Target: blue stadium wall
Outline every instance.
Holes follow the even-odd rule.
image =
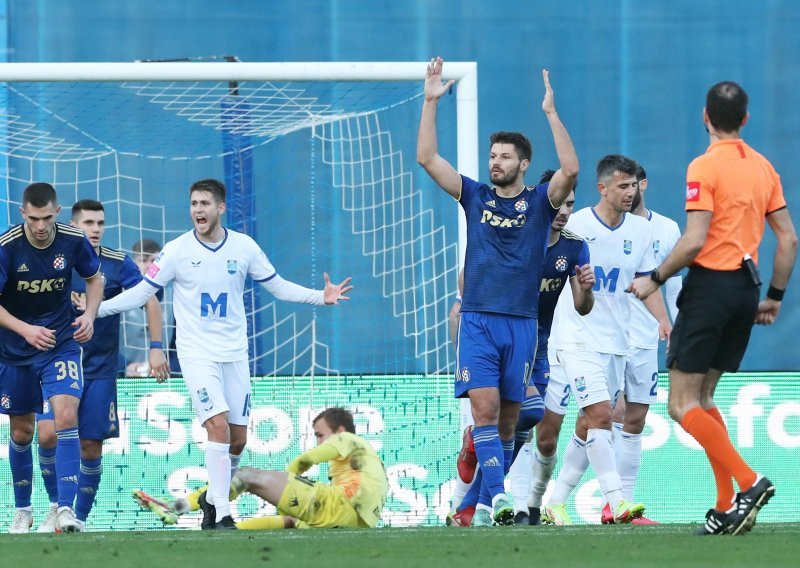
[[[381,2],[304,0],[224,3],[210,0],[120,2],[20,0],[6,2],[5,61],[123,61],[234,54],[245,61],[424,60],[435,54],[450,60],[475,60],[479,65],[480,156],[487,155],[489,134],[496,129],[513,129],[527,132],[535,145],[534,172],[556,164],[548,127],[539,110],[542,94],[540,68],[549,67],[560,113],[574,139],[583,167],[578,206],[594,204],[593,164],[606,153],[625,153],[643,162],[650,176],[647,205],[684,223],[683,203],[685,165],[708,145],[700,118],[706,91],[712,83],[728,79],[741,82],[751,96],[751,118],[744,132],[746,140],[769,157],[781,174],[790,207],[797,211],[800,170],[798,155],[800,64],[800,3],[790,1],[704,0],[661,0],[648,2],[538,1],[510,0],[502,4],[472,0]],[[779,323],[771,328],[755,330],[743,367],[750,370],[797,369],[797,357],[786,347],[800,322],[796,284],[788,291]],[[769,234],[762,248],[761,272],[769,279],[774,241]],[[437,191],[423,175],[421,181]]]

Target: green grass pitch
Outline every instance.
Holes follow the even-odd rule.
[[[389,528],[370,530],[320,530],[213,532],[187,531],[98,532],[66,535],[0,535],[0,555],[3,567],[61,565],[80,568],[92,566],[193,568],[216,567],[297,567],[353,568],[364,566],[415,568],[478,566],[488,568],[496,566],[614,567],[684,567],[705,566],[717,568],[756,567],[780,568],[800,566],[800,523],[785,524],[758,524],[749,535],[741,537],[695,537],[691,525],[536,527],[503,527],[472,529],[448,528]]]

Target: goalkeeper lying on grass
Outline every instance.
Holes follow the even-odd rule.
[[[313,428],[318,445],[295,459],[288,467],[286,472],[242,467],[232,480],[230,494],[231,501],[246,491],[258,496],[277,507],[279,515],[253,518],[235,524],[238,529],[252,530],[296,528],[376,527],[386,498],[388,487],[384,466],[368,442],[356,435],[352,413],[340,408],[329,408],[320,413],[313,421]],[[203,509],[204,517],[214,518],[214,510],[204,500],[206,487],[202,487],[184,498],[171,502],[160,501],[139,490],[133,490],[134,499],[143,507],[156,513],[165,524],[175,524],[179,516],[188,512]],[[329,462],[330,484],[315,482],[300,475],[311,467],[322,462]]]

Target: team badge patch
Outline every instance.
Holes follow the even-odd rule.
[[[235,260],[227,260],[227,272],[230,274],[235,274],[237,271],[237,261]]]
[[[204,404],[208,402],[210,399],[206,388],[202,388],[197,391],[200,402]]]
[[[660,241],[658,240],[653,240],[652,244],[652,248],[654,255],[654,256],[659,254],[660,249]]]
[[[66,268],[66,262],[65,258],[63,254],[57,254],[54,259],[53,263],[53,267],[57,270],[62,270]]]
[[[556,259],[555,264],[555,268],[558,272],[562,272],[566,271],[567,267],[567,260],[565,256],[560,256]]]
[[[8,410],[11,408],[11,400],[9,396],[9,395],[4,394],[0,399],[0,405],[3,409]]]
[[[624,254],[629,255],[632,253],[632,242],[633,241],[625,239],[623,243],[623,250]]]
[[[521,199],[516,202],[514,206],[516,211],[520,212],[524,212],[527,210],[528,206],[527,202],[523,199]]]
[[[460,375],[460,379],[464,382],[469,382],[470,378],[470,373],[467,367],[464,367],[461,371]]]
[[[582,375],[581,377],[577,377],[575,380],[576,389],[580,392],[584,392],[586,389],[586,383],[585,379]]]
[[[146,274],[149,278],[154,278],[159,273],[160,269],[160,268],[157,264],[153,263],[149,268]]]
[[[699,201],[700,197],[700,182],[693,181],[691,182],[687,182],[686,191],[686,202],[694,202]]]

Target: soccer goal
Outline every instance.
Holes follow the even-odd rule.
[[[324,271],[335,280],[353,276],[352,302],[335,310],[277,302],[257,286],[248,293],[250,351],[253,376],[282,379],[256,381],[253,406],[256,465],[280,467],[297,452],[297,436],[310,412],[333,402],[362,409],[361,421],[376,432],[375,408],[394,405],[393,418],[380,423],[381,436],[413,452],[386,465],[404,464],[396,476],[399,491],[414,476],[413,484],[429,488],[428,502],[455,470],[441,463],[443,446],[455,453],[458,416],[447,433],[434,433],[451,414],[451,381],[421,379],[451,373],[456,355],[448,334],[448,314],[455,298],[459,257],[466,240],[457,205],[416,165],[416,140],[426,62],[336,63],[141,62],[133,63],[0,63],[0,166],[6,183],[0,191],[0,228],[22,221],[17,210],[24,187],[35,180],[54,184],[63,208],[59,221],[68,222],[70,206],[78,199],[93,198],[105,204],[107,228],[103,243],[130,253],[144,237],[162,244],[191,228],[188,210],[188,188],[195,180],[211,177],[223,180],[228,190],[226,226],[253,235],[283,277],[310,287],[322,287]],[[180,382],[166,389],[154,385],[121,381],[120,411],[131,439],[112,442],[107,452],[129,453],[134,469],[161,480],[151,491],[167,485],[178,493],[191,483],[191,438],[199,435]],[[446,62],[444,77],[458,82],[439,105],[439,150],[464,174],[478,178],[477,64]],[[125,333],[121,340],[128,351],[144,353],[145,333]],[[167,291],[165,317],[168,337],[174,333]],[[419,510],[402,503],[394,508],[407,511],[410,525]],[[429,449],[418,425],[431,428]],[[174,456],[169,468],[153,456]],[[403,395],[392,400],[387,384]],[[272,414],[283,407],[290,418]],[[441,398],[448,404],[436,407],[432,400]]]

